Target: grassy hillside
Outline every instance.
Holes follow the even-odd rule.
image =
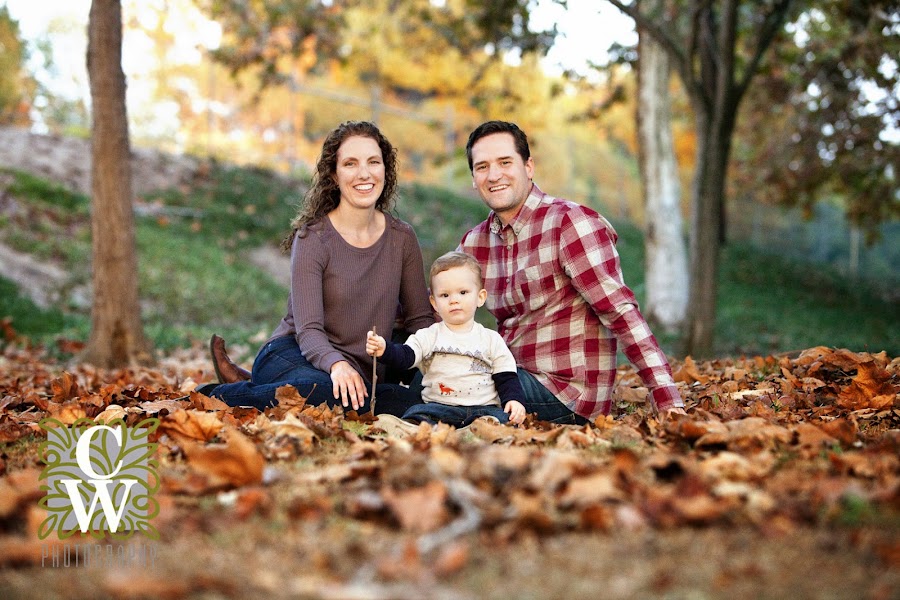
[[[271,331],[283,313],[286,289],[247,260],[248,251],[263,244],[276,246],[286,234],[303,187],[259,170],[216,168],[192,189],[173,190],[143,199],[138,208],[137,237],[143,313],[148,333],[161,350],[206,340],[213,331],[225,335],[231,344],[242,343],[253,349]],[[748,246],[730,245],[724,250],[717,325],[717,354],[766,353],[823,345],[900,354],[900,305],[882,300],[862,282],[850,281],[828,270],[757,253]],[[89,199],[23,174],[8,171],[0,181],[0,241],[12,248],[58,264],[70,275],[63,285],[63,300],[49,310],[38,309],[7,280],[0,279],[0,318],[9,317],[14,330],[36,342],[49,344],[58,338],[87,339],[90,309],[82,291],[89,280]],[[477,199],[458,196],[445,190],[412,185],[404,188],[395,214],[415,225],[427,265],[437,255],[455,247],[465,229],[484,218],[486,210]],[[643,299],[643,249],[640,232],[629,223],[616,223],[626,280]],[[678,340],[663,338],[664,348],[672,354]]]

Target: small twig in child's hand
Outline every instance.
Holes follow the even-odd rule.
[[[370,411],[373,416],[375,415],[376,388],[377,378],[377,356],[373,352],[372,359],[373,364],[372,371],[372,389],[370,401]],[[373,324],[372,331],[373,334],[377,334],[376,326]]]

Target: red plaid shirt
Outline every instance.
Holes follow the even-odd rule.
[[[639,310],[633,292],[625,285],[615,244],[617,236],[612,226],[597,212],[572,202],[548,196],[535,185],[517,216],[504,227],[494,212],[464,236],[459,249],[475,257],[483,267],[488,310],[497,318],[498,329],[520,366],[533,374],[572,411],[591,420],[609,413],[615,380],[617,341],[622,343],[624,355],[635,365],[659,411],[684,404],[673,382],[668,362]]]

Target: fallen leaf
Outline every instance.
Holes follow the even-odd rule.
[[[674,370],[673,375],[674,382],[682,382],[688,384],[696,383],[705,384],[709,382],[709,377],[702,375],[699,371],[695,362],[691,356],[687,356],[679,367]]]
[[[224,426],[217,414],[200,411],[179,409],[173,413],[163,416],[158,431],[167,434],[178,443],[183,443],[187,441],[208,441],[215,437]]]
[[[212,411],[227,410],[230,408],[226,403],[219,399],[210,397],[192,390],[189,395],[192,407],[198,410]]]
[[[433,569],[434,573],[442,578],[457,573],[466,567],[469,563],[470,555],[469,544],[463,541],[457,541],[448,544],[442,548],[434,562]]]
[[[275,398],[278,402],[279,406],[283,408],[295,408],[299,410],[305,407],[306,403],[306,398],[300,395],[299,391],[293,385],[285,385],[277,388]]]
[[[619,500],[623,498],[623,492],[618,489],[611,474],[602,472],[570,480],[564,490],[559,499],[560,506],[565,507],[572,506],[583,507],[596,504],[602,501],[613,500]]]
[[[425,486],[396,491],[389,487],[382,488],[381,495],[391,512],[403,529],[419,533],[433,531],[447,522],[449,515],[446,507],[447,491],[446,487],[441,481],[431,480]]]
[[[77,381],[74,375],[68,372],[64,372],[59,378],[55,379],[51,382],[52,398],[53,401],[61,403],[81,395]]]
[[[110,404],[109,406],[94,418],[95,422],[100,423],[109,423],[116,419],[125,419],[127,414],[126,410],[122,406],[115,404]]]
[[[161,400],[143,402],[138,405],[148,416],[154,415],[164,410],[171,414],[188,407],[188,403],[186,402],[173,399],[165,399]]]
[[[801,447],[810,448],[817,451],[824,446],[830,446],[836,443],[837,440],[818,427],[809,423],[801,423],[796,426],[795,431],[797,435],[798,443]]]
[[[849,385],[842,389],[838,396],[838,405],[851,410],[866,408],[883,409],[892,406],[900,390],[900,386],[896,386],[891,383],[891,375],[884,369],[876,365],[874,361],[870,361],[858,364],[857,374]]]
[[[221,431],[224,443],[205,445],[194,443],[187,443],[184,448],[188,464],[192,471],[205,477],[207,491],[261,483],[265,461],[256,447],[245,435],[232,428],[226,428]]]

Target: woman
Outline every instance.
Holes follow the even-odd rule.
[[[256,357],[250,378],[243,381],[241,373],[226,357],[223,340],[214,335],[211,347],[220,383],[201,386],[197,391],[221,399],[231,406],[254,406],[260,409],[274,405],[276,389],[290,383],[313,405],[324,403],[351,408],[361,413],[368,411],[373,359],[365,351],[366,333],[374,324],[380,332],[391,333],[400,306],[407,331],[413,332],[434,322],[425,283],[422,255],[412,227],[390,215],[397,184],[396,150],[373,123],[352,121],[340,124],[325,140],[312,185],[296,218],[292,221],[292,233],[284,243],[291,249],[291,281],[287,313]],[[402,415],[406,408],[421,401],[417,393],[399,385],[384,383],[376,385],[376,412]],[[379,365],[378,381],[384,381],[384,367]]]

